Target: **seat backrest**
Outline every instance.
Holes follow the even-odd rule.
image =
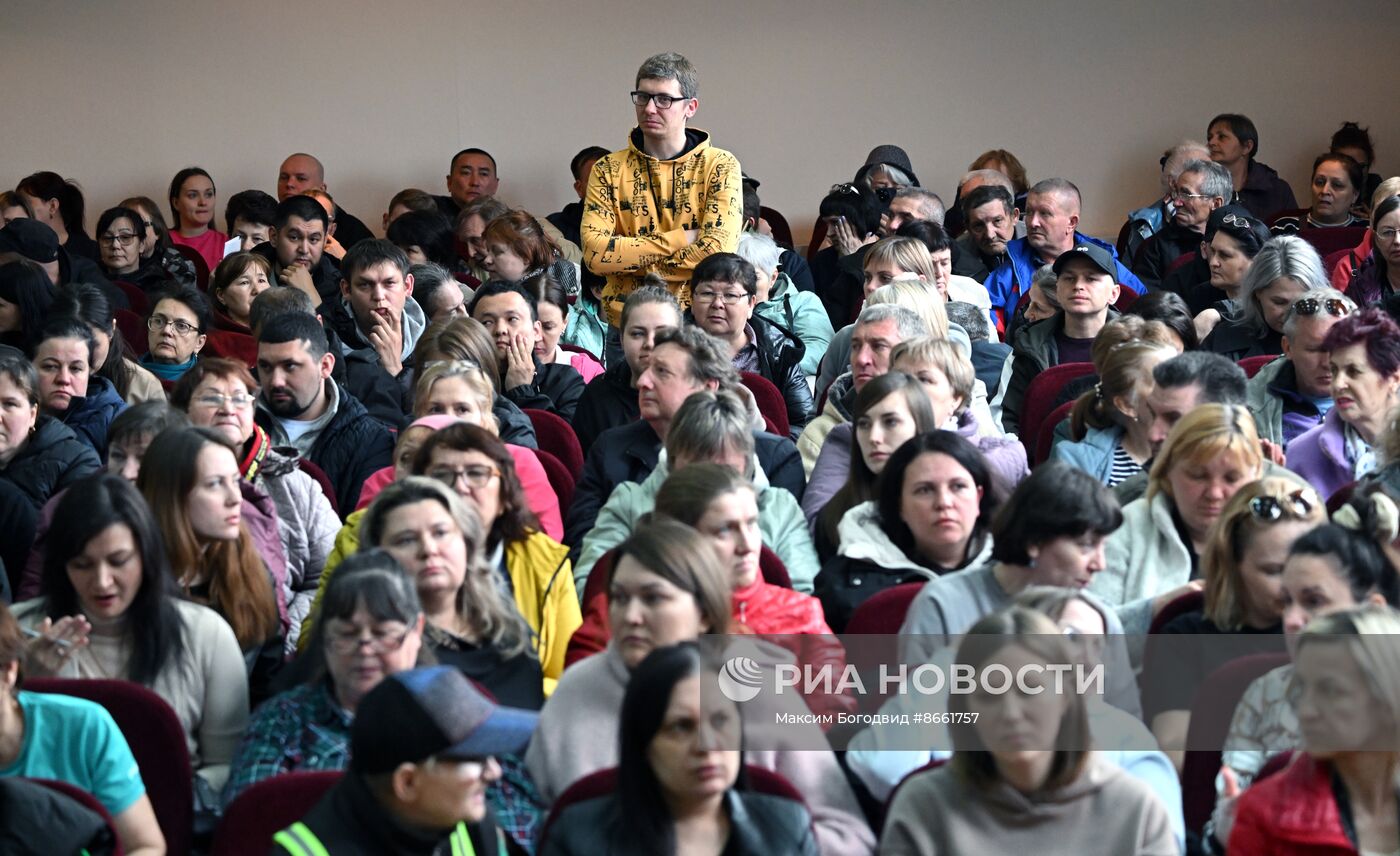
[[[114,314],[117,327],[130,351],[133,358],[143,355],[148,351],[148,337],[144,316],[128,309],[116,309]]]
[[[594,596],[607,594],[607,579],[615,557],[615,548],[607,551],[596,560],[587,577],[580,602],[587,604]]]
[[[584,463],[584,454],[577,436],[572,427],[563,419],[556,414],[541,410],[524,407],[523,411],[530,420],[535,430],[539,449],[546,449],[558,459],[568,470],[575,481],[582,477]]]
[[[813,229],[806,252],[806,258],[810,262],[820,250],[822,243],[825,239],[827,231],[827,224],[825,220],[818,218],[813,225]]]
[[[150,310],[150,300],[146,293],[137,285],[126,281],[114,280],[113,284],[123,292],[129,302],[131,311],[142,316],[147,315]]]
[[[339,518],[340,514],[334,488],[325,472],[318,465],[303,456],[299,456],[297,460],[298,468],[312,478],[318,485],[330,504],[332,509]]]
[[[1223,747],[1237,706],[1245,691],[1255,679],[1289,662],[1288,654],[1279,652],[1243,656],[1225,663],[1206,677],[1199,687],[1192,705],[1187,738],[1187,746]],[[1221,750],[1188,750],[1182,772],[1183,810],[1187,831],[1200,831],[1209,819],[1216,803],[1215,780],[1221,765]]]
[[[257,342],[251,335],[234,331],[212,329],[207,332],[207,355],[215,356],[235,360],[242,363],[251,369],[257,364]]]
[[[1317,228],[1301,228],[1296,236],[1311,244],[1319,255],[1325,257],[1337,252],[1351,249],[1357,246],[1365,236],[1366,227],[1351,226],[1347,227]]]
[[[1194,591],[1183,595],[1168,603],[1151,622],[1148,635],[1155,635],[1172,620],[1180,615],[1204,609],[1204,592]]]
[[[192,845],[193,803],[192,770],[183,726],[172,708],[162,697],[142,686],[121,680],[35,678],[26,680],[25,690],[74,696],[98,703],[108,711],[130,746],[170,853],[189,853]]]
[[[1241,358],[1237,363],[1244,372],[1248,378],[1252,378],[1266,365],[1276,359],[1282,358],[1275,354],[1259,355]]]
[[[760,572],[764,580],[771,585],[792,588],[791,578],[781,558],[767,545],[762,545],[760,553]]]
[[[174,249],[193,264],[195,270],[197,287],[202,291],[207,292],[211,273],[207,262],[202,255],[192,247],[172,242]]]
[[[540,449],[535,452],[543,467],[552,488],[558,500],[561,518],[566,517],[575,493],[576,483],[573,475],[559,458],[550,452]]]
[[[757,406],[761,414],[779,429],[772,432],[782,436],[787,436],[790,429],[786,402],[777,386],[768,379],[756,373],[741,370],[740,375],[742,384],[752,392]]]
[[[125,852],[112,817],[106,807],[92,794],[68,782],[57,780],[33,778],[26,780],[67,797],[100,816],[110,831],[113,844],[112,856],[122,856]]]
[[[270,851],[274,834],[303,818],[342,776],[341,771],[310,771],[285,773],[257,782],[242,792],[227,808],[214,836],[210,856],[237,856]]]
[[[1135,291],[1125,286],[1121,286],[1119,296],[1114,303],[1114,308],[1120,312],[1127,312],[1139,296]]]
[[[1050,367],[1035,377],[1028,386],[1022,404],[1019,423],[1019,434],[1028,456],[1034,453],[1034,446],[1038,429],[1055,407],[1059,394],[1065,385],[1075,378],[1094,373],[1093,363],[1078,363],[1064,363]]]
[[[1355,247],[1341,249],[1328,254],[1322,259],[1325,273],[1330,277],[1334,272],[1338,266],[1350,253],[1354,252]]]
[[[1068,417],[1076,401],[1072,400],[1057,406],[1045,419],[1038,428],[1036,435],[1034,454],[1029,462],[1032,467],[1048,459],[1053,443],[1055,431],[1059,424]]]
[[[859,605],[853,612],[844,631],[847,634],[897,634],[914,599],[925,583],[916,581],[892,586],[877,593]]]
[[[760,206],[760,217],[768,223],[774,240],[783,249],[793,249],[794,245],[792,232],[789,224],[785,217],[775,209],[765,206]]]

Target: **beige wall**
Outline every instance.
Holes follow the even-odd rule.
[[[701,108],[695,120],[763,182],[763,201],[785,212],[800,235],[807,232],[821,196],[833,182],[848,180],[873,144],[893,142],[906,147],[923,182],[950,197],[969,160],[988,147],[1007,147],[1021,157],[1033,179],[1064,174],[1085,191],[1084,227],[1112,239],[1126,212],[1156,195],[1159,151],[1184,136],[1201,137],[1210,115],[1232,109],[1248,113],[1261,128],[1261,159],[1279,169],[1304,199],[1310,161],[1344,119],[1368,123],[1380,144],[1379,170],[1400,173],[1400,110],[1395,109],[1400,53],[1400,19],[1394,0],[1311,2],[979,2],[714,0],[677,4],[601,0],[586,3],[317,0],[172,3],[153,0],[7,0],[3,13],[6,48],[0,55],[4,186],[39,168],[77,178],[88,192],[90,229],[101,209],[136,191],[161,199],[175,170],[198,163],[214,175],[221,197],[254,186],[272,192],[282,156],[302,148],[323,157],[336,199],[376,230],[390,194],[410,185],[441,193],[449,155],[468,144],[485,147],[500,160],[503,198],[544,215],[572,199],[567,160],[586,144],[621,147],[633,117],[626,95],[641,58],[671,48],[689,55],[701,72]]]

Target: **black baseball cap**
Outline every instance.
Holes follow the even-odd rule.
[[[1105,249],[1094,243],[1078,243],[1071,249],[1061,254],[1053,264],[1053,271],[1058,275],[1071,260],[1078,258],[1086,259],[1103,272],[1117,280],[1117,267],[1112,255]]]
[[[468,759],[519,752],[526,746],[538,722],[537,712],[499,706],[454,667],[436,666],[397,673],[383,680],[360,701],[351,728],[351,769],[362,774],[390,773],[402,763],[420,763],[432,757]]]
[[[56,233],[46,224],[31,218],[19,218],[11,221],[0,230],[0,252],[14,252],[31,261],[43,264],[57,261],[59,245]]]

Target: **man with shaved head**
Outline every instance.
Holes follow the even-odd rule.
[[[280,166],[277,184],[277,197],[279,202],[310,190],[327,191],[323,164],[313,155],[300,152],[288,156]],[[343,247],[349,248],[362,239],[373,238],[372,234],[362,222],[336,204],[333,217],[336,227],[336,238]]]
[[[1007,259],[990,274],[984,284],[990,296],[993,309],[998,316],[998,325],[1003,329],[1014,313],[1018,301],[1030,287],[1036,270],[1045,264],[1051,264],[1065,252],[1077,245],[1093,244],[1103,248],[1115,262],[1117,284],[1141,294],[1146,290],[1139,279],[1118,261],[1116,251],[1111,244],[1078,232],[1081,203],[1081,194],[1074,184],[1064,178],[1050,178],[1038,182],[1028,190],[1025,215],[1026,237],[1009,241],[1006,248]]]

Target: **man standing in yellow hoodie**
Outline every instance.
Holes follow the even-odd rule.
[[[647,58],[638,71],[631,99],[635,107],[638,125],[630,134],[628,147],[598,159],[588,180],[581,226],[585,266],[606,279],[602,300],[610,327],[617,328],[623,303],[648,272],[660,275],[685,308],[689,303],[689,279],[697,264],[712,253],[736,251],[742,224],[741,167],[732,153],[711,146],[709,133],[685,126],[698,108],[696,69],[685,57],[671,52]]]

